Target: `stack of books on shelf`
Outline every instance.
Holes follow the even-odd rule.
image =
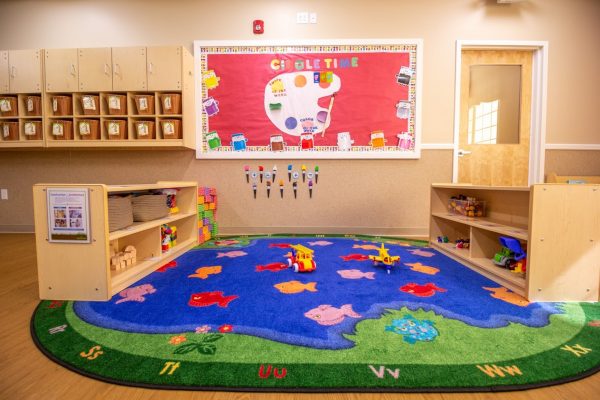
[[[140,195],[132,198],[133,215],[134,221],[140,221],[140,222],[153,220],[165,217],[171,212],[167,204],[167,194],[148,194],[146,195]]]
[[[111,232],[128,227],[133,224],[133,212],[131,198],[130,196],[108,196],[108,210],[109,232]]]
[[[198,189],[198,204],[197,208],[198,212],[198,225],[199,243],[201,244],[217,236],[218,232],[218,226],[216,221],[217,201],[216,188],[200,187]]]

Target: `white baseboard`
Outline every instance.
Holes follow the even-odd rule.
[[[227,227],[219,226],[219,235],[249,235],[272,234],[338,234],[342,235],[347,234],[360,234],[376,236],[389,236],[410,238],[428,238],[428,228],[413,228],[403,227],[395,228],[380,228],[374,227],[370,228],[360,227],[270,227]]]
[[[596,151],[600,150],[600,144],[568,144],[562,143],[550,144],[546,143],[544,148],[547,150],[596,150]]]

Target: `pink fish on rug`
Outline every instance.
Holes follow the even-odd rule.
[[[337,273],[342,277],[348,279],[359,279],[364,278],[372,280],[375,279],[375,272],[363,272],[357,269],[352,269],[348,270],[338,270]]]
[[[400,288],[399,290],[419,297],[430,297],[434,295],[436,291],[442,292],[446,292],[446,289],[440,288],[435,285],[436,284],[431,283],[427,283],[424,285],[420,285],[416,283],[408,283]]]
[[[118,304],[129,301],[144,302],[145,300],[145,295],[155,293],[156,289],[150,284],[144,284],[142,285],[126,289],[120,292],[119,296],[123,297],[114,304]]]
[[[372,244],[362,245],[356,245],[357,244],[353,245],[354,250],[355,249],[371,250],[375,250],[375,251],[380,249],[380,247]]]
[[[320,241],[309,242],[308,244],[312,246],[326,246],[334,244],[332,242],[320,240]]]
[[[227,257],[232,258],[241,257],[246,255],[249,254],[243,251],[236,250],[236,251],[223,252],[219,252],[217,255],[217,258]]]
[[[420,256],[425,257],[432,257],[436,254],[432,252],[419,249],[414,249],[416,250],[408,250],[411,254]]]
[[[410,247],[410,244],[404,242],[396,241],[386,241],[385,243],[387,244],[396,245],[404,247]]]
[[[227,240],[223,240],[215,241],[214,243],[215,245],[221,247],[225,246],[229,246],[241,243],[237,240],[231,239],[225,239]]]
[[[344,256],[340,256],[344,261],[348,261],[352,260],[357,261],[364,261],[369,259],[368,255],[354,253]]]
[[[286,263],[279,262],[275,262],[269,264],[256,266],[256,272],[268,271],[275,272],[276,272],[289,268],[288,264]]]
[[[269,243],[269,248],[290,248],[291,245],[287,243],[271,243],[270,245]]]
[[[346,316],[354,318],[359,318],[362,316],[354,311],[351,304],[347,304],[338,308],[328,305],[321,305],[306,312],[304,316],[317,322],[318,324],[327,326],[339,324],[344,320]]]
[[[600,327],[600,320],[593,320],[588,323],[589,326],[596,327]]]
[[[177,267],[177,261],[173,260],[165,264],[156,270],[158,272],[159,272],[163,273],[167,271],[167,269],[173,268]]]
[[[410,266],[412,271],[420,272],[426,274],[430,275],[434,275],[441,271],[437,268],[431,266],[423,265],[422,263],[416,262],[418,263],[405,263],[405,265]]]

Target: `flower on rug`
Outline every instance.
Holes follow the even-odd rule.
[[[181,335],[177,336],[175,336],[170,338],[170,341],[169,339],[170,344],[177,345],[182,343],[186,341],[187,339],[185,336]]]
[[[202,326],[196,327],[195,332],[195,333],[200,334],[208,333],[211,329],[212,328],[208,325],[204,325]]]
[[[219,332],[224,333],[228,333],[233,331],[233,326],[229,324],[224,324],[218,328]]]

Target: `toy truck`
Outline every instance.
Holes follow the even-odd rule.
[[[504,267],[508,269],[513,270],[519,261],[520,261],[526,257],[526,253],[522,248],[520,242],[516,239],[508,237],[499,237],[500,244],[503,246],[499,252],[495,254],[493,259],[493,263],[499,266]]]
[[[313,255],[314,251],[304,246],[300,245],[290,245],[291,249],[292,249],[290,258],[288,258],[288,265],[292,267],[295,272],[313,272],[316,268],[316,264],[313,259]]]

